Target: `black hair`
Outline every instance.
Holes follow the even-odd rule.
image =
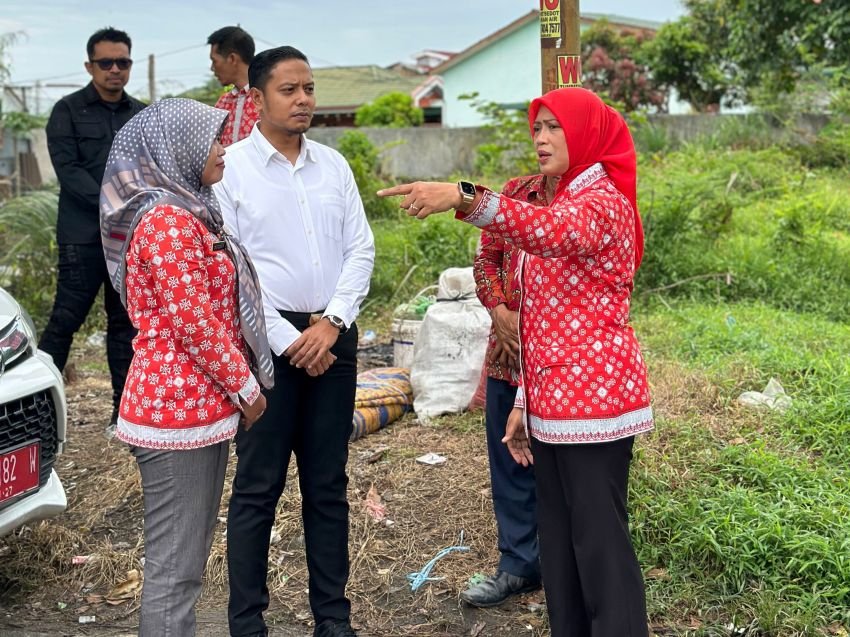
[[[127,45],[129,51],[132,47],[131,39],[126,32],[110,27],[106,27],[95,32],[89,39],[86,46],[88,57],[93,58],[95,45],[100,42],[105,41],[116,43],[122,43]]]
[[[278,63],[289,60],[295,59],[300,60],[309,65],[308,59],[301,51],[290,46],[282,46],[275,48],[266,50],[261,52],[256,55],[250,64],[249,69],[249,86],[263,91],[273,69]]]
[[[250,64],[255,52],[255,44],[253,38],[239,26],[227,26],[217,30],[210,35],[207,40],[207,44],[216,46],[218,54],[225,57],[232,53],[236,53],[245,64]]]

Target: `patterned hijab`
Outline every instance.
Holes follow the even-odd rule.
[[[632,204],[635,220],[635,271],[639,266],[643,256],[644,236],[640,215],[638,211],[636,186],[637,176],[636,150],[627,123],[617,111],[604,103],[595,93],[583,88],[571,87],[553,90],[532,101],[529,110],[529,121],[533,136],[534,122],[541,107],[546,106],[558,120],[565,134],[570,164],[568,170],[561,178],[558,189],[563,190],[582,172],[597,162],[601,163],[618,189]]]
[[[158,205],[174,205],[191,213],[213,233],[224,239],[227,251],[236,266],[241,333],[252,354],[252,369],[262,385],[270,389],[274,384],[273,364],[266,334],[261,292],[255,270],[243,246],[226,232],[219,205],[211,187],[201,185],[201,176],[212,146],[228,113],[190,99],[173,98],[156,102],[135,115],[116,135],[106,166],[100,197],[100,226],[106,262],[112,283],[126,306],[126,253],[135,228],[145,213]]]

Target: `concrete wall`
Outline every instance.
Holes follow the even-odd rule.
[[[399,129],[377,128],[364,128],[356,129],[366,134],[381,152],[382,170],[386,174],[417,179],[448,176],[454,173],[471,174],[474,166],[476,148],[488,140],[488,130],[480,128],[451,129],[432,127],[418,127]],[[308,138],[335,148],[340,136],[349,129],[341,128],[315,128],[308,131]]]
[[[442,178],[454,175],[473,175],[476,147],[488,141],[488,130],[481,128],[453,128],[419,127],[400,129],[374,128],[360,128],[381,151],[382,168],[384,173],[402,178],[407,177],[415,179]],[[735,115],[662,115],[649,118],[654,124],[667,129],[671,137],[680,141],[690,140],[716,132],[726,120],[747,116]],[[33,150],[38,158],[40,171],[45,182],[55,178],[47,152],[46,141],[42,131],[33,131]],[[817,133],[829,120],[827,116],[809,115],[799,119],[795,127],[802,140]],[[307,133],[311,139],[335,148],[339,138],[348,128],[314,128]]]
[[[488,130],[481,128],[422,128],[389,129],[360,128],[378,148],[384,149],[381,153],[383,172],[391,175],[421,179],[436,177],[446,177],[457,174],[468,175],[473,173],[476,147],[488,141]],[[758,116],[700,114],[696,115],[665,115],[651,116],[650,120],[654,125],[666,129],[672,140],[687,141],[710,135],[731,119]],[[808,115],[800,118],[794,127],[802,142],[816,133],[830,120],[826,115]],[[307,133],[310,138],[335,148],[338,138],[348,129],[336,128],[316,128]]]

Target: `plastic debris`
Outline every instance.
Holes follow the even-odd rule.
[[[97,331],[86,338],[86,344],[91,347],[95,347],[100,348],[105,347],[106,343],[106,333],[101,331]]]
[[[445,578],[439,577],[431,577],[430,573],[438,561],[450,553],[456,551],[463,552],[470,551],[469,547],[463,545],[464,534],[461,530],[458,545],[445,548],[438,552],[437,555],[426,564],[421,571],[408,574],[407,578],[410,583],[411,591],[416,592],[425,582],[432,581],[438,581]]]
[[[416,462],[423,464],[430,465],[436,465],[443,464],[447,462],[447,458],[438,454],[431,452],[426,454],[417,458],[416,457]]]
[[[774,378],[770,378],[765,388],[762,392],[749,391],[743,393],[738,397],[738,401],[745,406],[760,408],[766,408],[778,411],[783,412],[792,406],[792,400],[786,393],[779,381]]]
[[[374,485],[372,485],[369,490],[364,501],[364,508],[371,518],[377,522],[383,521],[386,517],[386,507],[382,501]]]
[[[96,616],[92,615],[86,615],[84,616],[79,616],[78,621],[79,624],[84,624],[95,623],[96,621]]]

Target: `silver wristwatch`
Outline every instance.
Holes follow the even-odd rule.
[[[323,318],[325,318],[335,327],[342,333],[346,332],[347,328],[343,320],[339,317],[332,315],[327,315]]]

